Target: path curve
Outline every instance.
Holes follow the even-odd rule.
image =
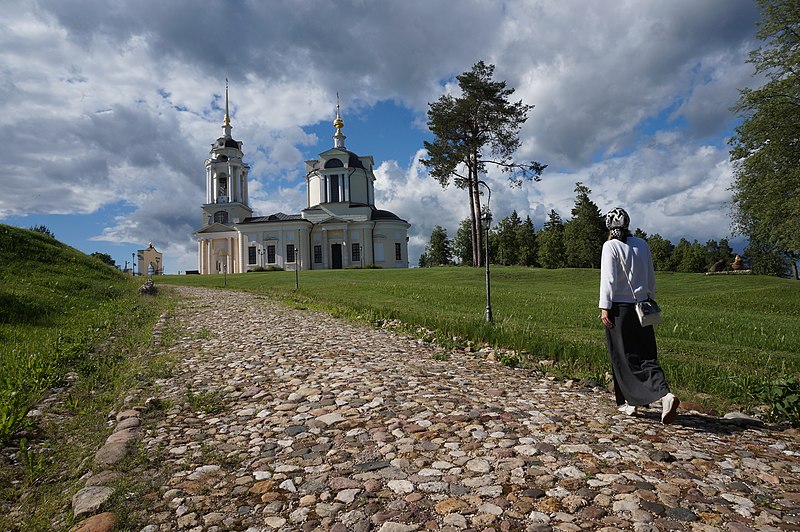
[[[800,451],[796,432],[743,427],[695,413],[682,413],[675,425],[661,426],[656,408],[634,418],[618,413],[608,392],[571,387],[529,370],[512,369],[459,352],[442,361],[432,358],[441,348],[363,324],[352,324],[321,313],[288,308],[259,295],[178,286],[183,301],[173,319],[179,337],[168,350],[179,361],[172,377],[158,382],[161,399],[172,405],[140,441],[150,457],[161,456],[161,473],[167,481],[160,491],[149,495],[149,524],[142,532],[162,530],[329,530],[333,531],[508,530],[800,530]]]

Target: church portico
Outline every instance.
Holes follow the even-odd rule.
[[[344,122],[339,115],[338,103],[334,129],[334,147],[321,153],[318,158],[306,162],[307,206],[300,214],[285,214],[280,212],[266,216],[253,216],[249,201],[247,177],[250,167],[242,161],[242,143],[233,139],[228,111],[228,90],[226,86],[224,133],[212,146],[210,156],[206,161],[206,203],[202,205],[204,226],[193,234],[198,240],[198,256],[199,273],[204,274],[228,272],[237,273],[273,267],[289,270],[332,269],[375,266],[385,268],[408,268],[407,233],[410,224],[389,211],[377,209],[374,204],[374,159],[370,156],[359,156],[345,147]]]

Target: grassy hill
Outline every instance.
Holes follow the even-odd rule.
[[[15,432],[28,426],[30,419],[25,416],[45,390],[58,383],[70,372],[92,379],[113,366],[116,360],[106,354],[101,355],[93,351],[133,314],[146,312],[138,300],[135,284],[119,271],[44,234],[0,224],[0,442],[6,440]]]
[[[554,372],[575,377],[589,377],[602,382],[609,367],[597,303],[599,291],[599,271],[578,269],[550,270],[492,266],[492,288],[493,326],[484,322],[485,296],[484,270],[452,267],[399,270],[352,270],[299,272],[299,290],[295,291],[295,272],[264,272],[222,276],[166,276],[160,282],[222,287],[263,293],[342,314],[371,320],[398,319],[413,327],[423,327],[433,330],[442,344],[450,345],[453,336],[517,350],[519,356],[506,358],[505,363],[535,364],[540,360],[555,361]],[[764,386],[784,375],[796,382],[800,371],[800,283],[790,280],[757,276],[715,276],[665,273],[657,274],[658,300],[664,310],[664,323],[657,328],[660,359],[675,390],[709,406],[749,405],[758,402]]]
[[[123,398],[149,383],[149,368],[163,362],[157,355],[141,356],[150,344],[152,328],[167,299],[138,296],[141,279],[134,280],[100,261],[38,232],[0,225],[0,530],[68,530],[74,523],[69,499],[84,484],[79,480],[108,434],[107,415],[120,407]]]

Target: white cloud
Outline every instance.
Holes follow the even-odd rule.
[[[225,77],[230,78],[233,137],[242,141],[251,169],[251,189],[256,213],[297,212],[305,206],[303,159],[319,139],[308,129],[333,117],[337,90],[348,113],[368,115],[375,103],[393,101],[418,113],[403,135],[408,159],[378,161],[377,204],[412,222],[411,247],[421,251],[434,225],[446,226],[451,235],[468,212],[464,191],[442,188],[418,164],[423,134],[417,131],[429,103],[455,87],[453,77],[481,59],[497,65],[496,76],[516,89],[514,97],[536,106],[523,130],[520,157],[550,164],[541,183],[509,190],[502,176],[489,174],[493,211],[501,218],[513,209],[532,216],[539,229],[551,207],[569,218],[575,181],[585,182],[601,209],[624,203],[645,228],[672,237],[719,238],[727,228],[730,173],[725,142],[734,119],[729,110],[741,87],[754,82],[745,54],[753,47],[757,11],[750,0],[725,0],[653,2],[511,0],[501,4],[480,1],[374,2],[206,2],[201,9],[187,0],[99,4],[86,0],[39,0],[0,10],[0,125],[8,135],[0,147],[7,175],[0,201],[0,218],[29,213],[95,213],[107,206],[127,206],[97,238],[140,243],[163,238],[162,247],[181,255],[180,265],[195,261],[190,233],[197,228],[204,184],[202,162],[221,127]],[[374,153],[375,138],[352,138],[359,154]]]

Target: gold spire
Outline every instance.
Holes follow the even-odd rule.
[[[336,96],[337,100],[336,111],[336,117],[333,123],[334,127],[338,130],[342,129],[344,125],[344,122],[340,115],[339,94],[337,90]]]
[[[226,77],[226,82],[225,105],[225,109],[224,126],[230,126],[229,108],[228,97],[228,80]]]

